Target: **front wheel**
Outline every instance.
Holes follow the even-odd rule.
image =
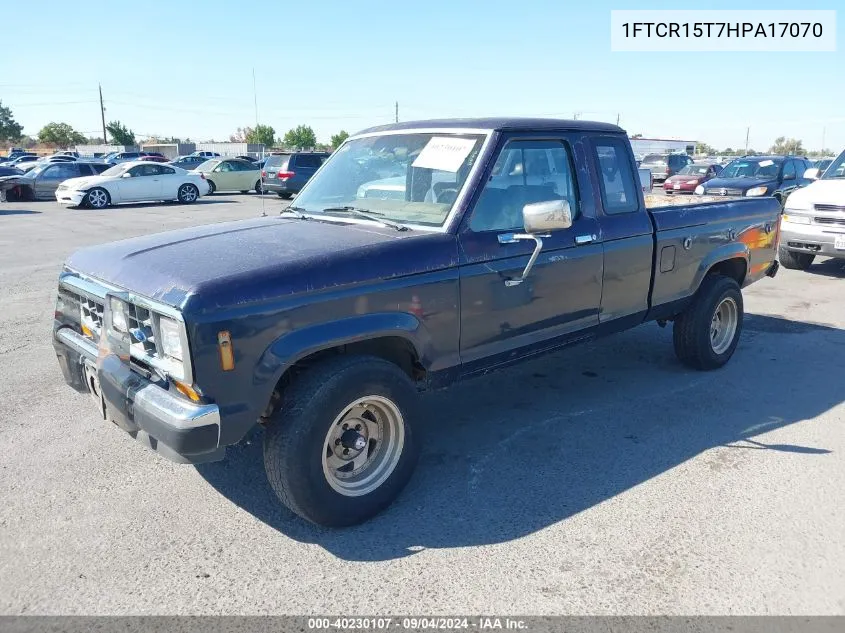
[[[692,303],[675,321],[673,333],[674,348],[677,356],[686,366],[701,370],[709,370],[719,368],[730,360],[738,343],[742,327],[744,312],[743,300],[739,285],[734,279],[718,275],[709,275],[703,281]]]
[[[109,206],[110,202],[110,195],[104,188],[96,187],[88,191],[84,199],[85,204],[91,208],[96,209],[103,209]]]
[[[803,253],[790,251],[782,247],[778,248],[778,260],[785,268],[793,270],[807,270],[811,265],[815,259],[815,255],[810,253]]]
[[[199,192],[196,186],[192,184],[184,184],[180,186],[177,194],[177,198],[180,203],[187,204],[195,202],[199,196]]]
[[[305,519],[319,525],[337,527],[358,524],[379,513],[395,499],[411,477],[418,455],[418,447],[414,433],[417,410],[417,392],[411,380],[398,366],[383,359],[366,356],[339,356],[308,369],[283,390],[281,406],[271,418],[264,440],[264,460],[267,477],[276,494],[287,507]]]

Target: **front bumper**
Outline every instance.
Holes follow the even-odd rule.
[[[58,190],[55,192],[55,196],[58,203],[70,206],[80,206],[84,200],[87,192],[67,189],[69,190]]]
[[[805,253],[838,258],[845,258],[845,249],[835,249],[835,239],[837,235],[841,236],[845,235],[845,226],[836,228],[811,224],[799,224],[786,221],[782,221],[781,225],[779,246],[789,251]]]
[[[225,456],[225,447],[219,446],[220,428],[220,414],[217,405],[193,403],[135,373],[115,355],[111,354],[98,359],[99,350],[93,342],[69,327],[63,327],[55,331],[54,346],[66,382],[76,390],[91,394],[102,417],[118,426],[148,447],[171,461],[194,464],[220,460]]]

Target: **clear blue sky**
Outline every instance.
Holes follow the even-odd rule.
[[[207,0],[199,2],[90,2],[44,1],[32,21],[23,21],[5,40],[22,42],[16,63],[7,54],[0,58],[0,98],[30,135],[50,121],[65,121],[87,134],[101,134],[97,87],[101,81],[109,119],[120,119],[137,133],[224,140],[239,126],[254,125],[253,72],[255,68],[260,122],[272,125],[279,134],[300,123],[312,125],[321,141],[342,128],[350,132],[392,120],[397,100],[402,120],[458,116],[511,115],[559,116],[614,121],[619,113],[622,126],[633,134],[701,140],[717,146],[744,147],[746,126],[751,126],[750,147],[765,150],[779,134],[800,138],[809,150],[824,145],[839,152],[845,145],[845,67],[841,43],[834,53],[610,53],[610,9],[668,8],[672,3],[645,0],[577,2],[526,0],[427,0],[417,3],[326,0],[307,2]],[[676,8],[737,9],[843,9],[837,17],[840,34],[845,5],[838,1],[713,1]]]

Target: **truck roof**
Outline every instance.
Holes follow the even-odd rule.
[[[494,131],[574,130],[614,133],[625,134],[624,129],[609,123],[579,120],[539,118],[503,117],[493,117],[491,118],[468,118],[423,120],[403,122],[377,126],[361,130],[358,134],[397,130],[409,130],[425,128],[440,128],[444,129],[453,128],[469,128]]]

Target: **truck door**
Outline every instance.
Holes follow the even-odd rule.
[[[584,329],[598,324],[602,277],[602,249],[587,170],[575,170],[575,164],[585,164],[584,148],[579,136],[547,135],[529,138],[504,135],[496,161],[486,175],[483,188],[474,198],[473,206],[464,217],[458,234],[461,289],[461,358],[466,373],[561,345]],[[524,281],[515,285],[505,283],[520,278],[535,248],[534,241],[512,241],[507,238],[514,233],[524,233],[522,209],[525,204],[567,199],[572,211],[573,223],[570,228],[553,231],[546,237],[533,267]],[[574,161],[573,146],[580,152],[581,160]]]
[[[633,320],[642,319],[648,309],[648,300],[652,276],[653,230],[651,219],[644,207],[641,194],[638,190],[639,178],[635,176],[635,163],[624,137],[595,135],[591,139],[591,160],[597,175],[597,189],[600,195],[597,201],[601,240],[604,253],[603,283],[600,322],[604,323],[627,316]]]

